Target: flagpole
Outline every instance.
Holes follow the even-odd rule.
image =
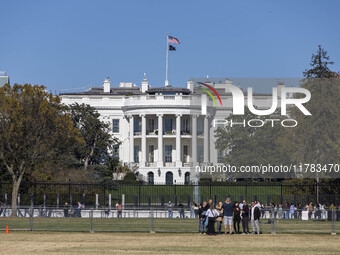
[[[168,57],[169,47],[168,32],[167,34],[167,38],[166,42],[167,40],[166,51],[166,75],[165,86],[168,86]]]

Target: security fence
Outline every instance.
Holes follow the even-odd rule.
[[[185,210],[174,208],[171,216],[166,208],[153,208],[149,209],[125,208],[120,212],[115,209],[106,208],[102,209],[88,208],[79,209],[77,208],[67,208],[59,209],[57,208],[29,207],[18,209],[18,217],[6,217],[11,214],[11,209],[7,207],[5,215],[2,211],[0,219],[0,230],[4,231],[8,225],[10,231],[16,230],[35,231],[68,231],[91,232],[167,232],[194,233],[198,233],[199,221],[196,214],[191,214],[190,210]],[[262,211],[259,223],[262,234],[298,233],[319,234],[333,234],[340,233],[340,210],[332,209],[321,210],[320,213],[316,210],[312,211],[295,211],[293,212],[286,210],[279,211],[266,209]],[[251,221],[249,221],[249,229],[252,231]],[[240,224],[240,232],[242,232],[242,224]],[[222,226],[222,234],[225,229]]]
[[[244,183],[236,182],[227,182],[219,184],[204,184],[196,185],[192,184],[188,185],[179,184],[175,185],[160,185],[101,183],[40,183],[22,183],[19,192],[18,204],[22,206],[34,206],[39,205],[44,206],[61,207],[64,203],[73,204],[80,203],[97,207],[101,207],[120,202],[124,199],[124,204],[139,207],[163,206],[171,200],[175,205],[182,204],[189,205],[193,202],[198,203],[212,199],[214,203],[220,201],[224,201],[226,197],[230,197],[234,201],[239,201],[243,200],[252,201],[260,201],[265,204],[272,202],[276,204],[288,202],[295,205],[300,204],[304,205],[310,202],[317,202],[328,205],[334,204],[340,204],[340,193],[337,191],[338,187],[327,184],[297,185],[288,185],[277,182]],[[11,205],[11,199],[12,183],[0,183],[0,201]]]

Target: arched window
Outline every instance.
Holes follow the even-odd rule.
[[[173,173],[169,171],[169,172],[166,173],[166,184],[168,185],[172,185],[173,183]]]
[[[149,172],[148,175],[148,184],[152,184],[153,186],[154,182],[154,173],[153,172]]]
[[[185,177],[184,181],[185,185],[188,185],[190,182],[190,172],[186,172],[185,175],[184,179]]]

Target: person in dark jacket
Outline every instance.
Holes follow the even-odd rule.
[[[201,203],[198,210],[199,222],[199,226],[198,233],[200,234],[204,234],[206,230],[205,223],[204,225],[206,218],[206,212],[205,207],[207,203],[206,202],[202,202],[204,203]]]
[[[179,212],[180,218],[185,218],[184,205],[180,202],[178,206],[178,210]]]
[[[240,215],[241,211],[239,207],[239,203],[237,202],[235,202],[235,204],[233,208],[233,214],[234,218],[233,220],[234,232],[238,234],[240,234],[240,223],[241,219]]]
[[[255,232],[255,227],[258,235],[259,234],[260,234],[259,220],[261,215],[260,208],[259,210],[259,205],[257,205],[253,202],[252,201],[251,208],[251,217],[252,233],[254,236]]]
[[[243,234],[249,234],[249,207],[245,200],[243,200],[243,206],[241,211],[242,219]]]

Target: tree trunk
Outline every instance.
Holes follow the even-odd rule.
[[[89,157],[86,157],[84,163],[84,170],[87,170],[89,159]]]
[[[20,181],[13,178],[13,182],[12,197],[11,206],[12,210],[11,217],[17,217],[17,205],[18,193],[20,185],[21,179]]]
[[[92,157],[93,156],[96,144],[96,141],[94,141],[93,146],[92,146],[90,154],[85,158],[84,165],[84,170],[87,170],[89,161]]]

